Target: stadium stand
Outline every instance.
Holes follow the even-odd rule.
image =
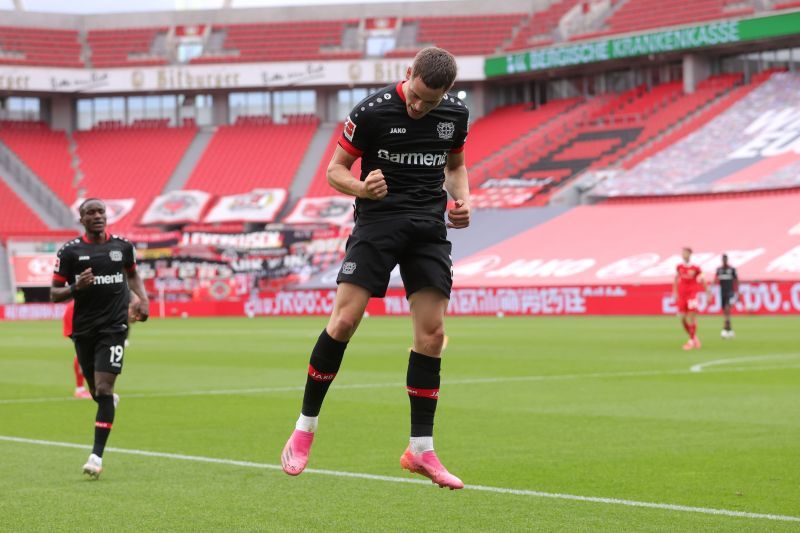
[[[117,232],[132,228],[155,197],[159,195],[196,133],[196,127],[168,128],[160,122],[146,126],[138,124],[117,129],[97,129],[75,133],[81,170],[85,173],[79,185],[84,197],[95,196],[103,198],[134,198],[136,202],[131,213],[117,223],[114,228]]]
[[[255,188],[288,188],[293,178],[318,125],[317,117],[309,116],[289,117],[289,124],[272,124],[270,117],[238,117],[236,124],[219,127],[184,188],[202,190],[213,194],[228,195],[248,192]]]
[[[327,147],[321,158],[311,183],[304,197],[320,197],[342,195],[329,185],[327,179],[327,167],[335,151],[338,141],[342,134],[343,126],[341,123],[334,131],[331,137]],[[360,176],[361,170],[361,160],[359,157],[350,169],[354,176]]]
[[[551,122],[517,138],[505,140],[506,149],[471,169],[470,178],[473,187],[499,189],[494,191],[480,191],[477,196],[489,198],[488,203],[491,207],[519,205],[543,205],[554,191],[568,180],[589,168],[603,168],[615,163],[634,150],[649,143],[685,117],[691,115],[730,90],[741,81],[741,75],[720,75],[702,82],[695,93],[684,95],[681,82],[664,83],[648,91],[641,86],[618,95],[604,95],[579,104],[566,113],[561,113]],[[668,137],[668,142],[674,142],[682,136],[679,129]],[[530,195],[528,201],[520,202],[522,193]],[[509,179],[515,180],[513,189],[507,189]],[[724,109],[709,106],[708,113]],[[477,136],[471,133],[471,141]]]
[[[149,28],[125,28],[119,29],[89,30],[87,40],[91,48],[91,60],[92,66],[100,68],[114,67],[163,65],[168,63],[167,56],[155,56],[151,53],[154,41],[159,34],[166,36],[168,28],[164,27],[153,27]]]
[[[403,18],[403,26],[417,26],[416,44],[402,47],[387,53],[385,57],[413,57],[419,49],[425,46],[434,45],[445,48],[455,55],[478,55],[495,53],[512,35],[513,30],[527,15],[523,13],[482,16],[422,17]]]
[[[69,206],[76,198],[76,190],[74,186],[75,171],[72,169],[67,136],[63,131],[54,131],[42,122],[18,121],[0,121],[0,140],[9,148],[62,200]]]
[[[78,39],[79,33],[74,30],[66,30],[47,28],[31,28],[0,26],[0,64],[35,66],[51,66],[80,68],[85,65],[81,57],[81,45]]]
[[[0,205],[2,205],[2,209],[0,209],[0,237],[4,237],[12,233],[19,232],[26,232],[24,233],[49,230],[36,213],[32,210],[17,196],[15,192],[8,187],[1,177],[0,179]]]
[[[513,51],[538,46],[545,46],[554,42],[554,33],[558,26],[560,19],[580,1],[578,0],[560,0],[555,2],[542,11],[526,16],[520,25],[518,32],[509,45],[504,48],[508,51]]]
[[[534,108],[529,104],[517,104],[496,109],[489,114],[475,121],[470,127],[467,156],[467,163],[471,173],[471,181],[480,182],[491,174],[503,159],[501,150],[523,140],[524,136],[532,134],[581,102],[579,98],[550,101],[538,108]]]
[[[778,72],[684,139],[646,159],[631,169],[601,183],[591,191],[597,197],[689,194],[797,187],[800,183],[800,154],[786,138],[796,138],[797,118],[800,114],[800,75]],[[779,133],[785,135],[783,145],[766,149]],[[749,145],[748,151],[736,153]]]
[[[747,15],[753,13],[754,9],[751,3],[738,0],[674,0],[670,2],[664,2],[660,0],[626,0],[606,21],[606,31],[592,33],[593,37],[601,34],[620,33],[684,24],[695,23]]]
[[[348,50],[342,48],[342,39],[346,28],[358,26],[359,20],[327,20],[319,21],[284,22],[226,25],[214,25],[211,32],[224,35],[222,50],[209,50],[202,56],[192,59],[190,63],[247,62],[272,61],[353,59],[363,56],[361,50]]]

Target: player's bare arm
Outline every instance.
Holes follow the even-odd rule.
[[[92,285],[94,278],[91,268],[87,268],[79,275],[77,280],[74,285],[70,286],[61,281],[54,281],[50,290],[50,301],[57,303],[67,301],[72,298],[75,290],[83,290]]]
[[[355,197],[373,200],[382,200],[388,193],[388,187],[381,170],[377,169],[370,172],[363,182],[354,176],[350,169],[357,158],[352,155],[338,145],[327,170],[328,183],[339,192]]]
[[[445,180],[444,187],[450,195],[455,201],[455,207],[448,211],[448,222],[447,226],[450,228],[461,229],[469,226],[471,213],[468,177],[465,161],[464,152],[453,154],[449,154],[447,165],[445,168]]]
[[[678,290],[679,274],[676,273],[676,274],[673,281],[672,296],[673,300],[677,300],[678,292]]]
[[[137,298],[132,298],[129,310],[129,316],[134,321],[139,321],[143,322],[147,320],[149,316],[149,300],[142,280],[137,271],[133,269],[127,272],[128,284],[132,293]]]

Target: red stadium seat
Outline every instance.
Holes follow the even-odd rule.
[[[299,165],[317,128],[316,116],[303,115],[289,118],[289,124],[272,124],[270,117],[239,117],[236,124],[220,127],[209,144],[185,186],[186,189],[197,189],[220,195],[244,193],[256,188],[289,188]]]
[[[0,210],[0,236],[5,236],[17,232],[26,232],[47,231],[48,228],[35,212],[22,201],[6,184],[2,178],[0,178],[0,203],[3,207]]]
[[[76,198],[77,192],[74,182],[76,172],[71,166],[71,160],[68,140],[64,131],[52,131],[45,124],[38,122],[24,122],[0,121],[0,140],[5,144],[63,201],[69,206]]]
[[[120,232],[133,227],[155,197],[161,194],[165,185],[196,134],[196,129],[192,127],[174,128],[164,127],[162,121],[153,123],[143,122],[119,129],[97,129],[75,133],[83,178],[79,185],[85,192],[85,196],[95,196],[103,198],[133,198],[137,201],[131,213],[114,227]]]

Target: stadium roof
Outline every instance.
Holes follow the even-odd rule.
[[[79,2],[69,3],[62,0],[0,0],[0,9],[14,9],[18,6],[27,11],[36,12],[68,13],[79,14],[93,14],[117,12],[219,9],[227,7],[238,8],[315,5],[332,5],[353,3],[352,0],[179,0],[119,0],[112,2],[105,0],[83,0]],[[360,0],[360,3],[393,3],[386,0]],[[427,2],[433,0],[406,0],[403,4],[410,1],[417,2]]]

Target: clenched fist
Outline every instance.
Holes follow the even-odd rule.
[[[376,169],[369,173],[365,180],[363,182],[363,187],[361,197],[373,200],[382,200],[388,193],[388,187],[385,178],[380,169]]]

